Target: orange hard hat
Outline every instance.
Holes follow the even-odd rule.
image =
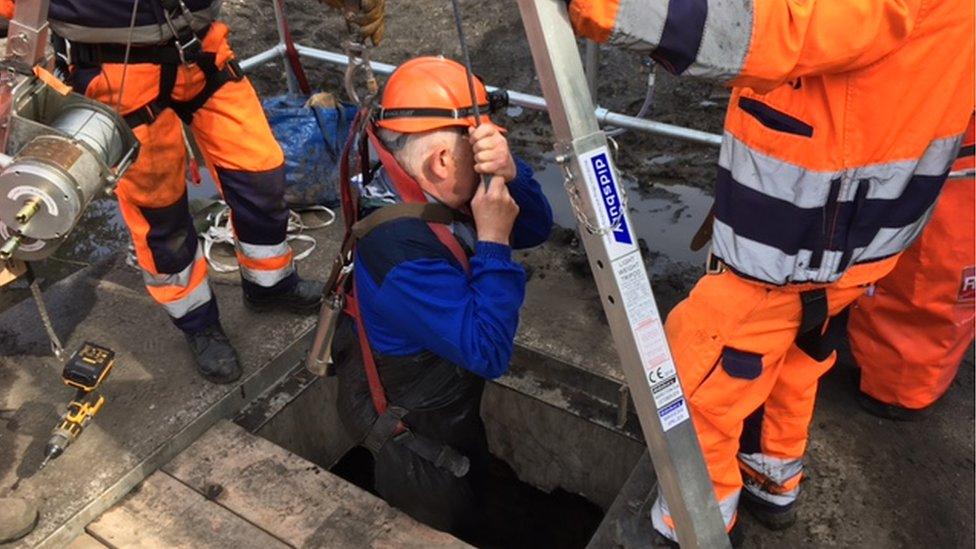
[[[381,107],[374,117],[379,127],[402,133],[416,133],[454,126],[467,127],[476,125],[465,67],[459,63],[443,57],[428,57],[415,58],[400,65],[390,76],[383,91]],[[481,114],[481,124],[490,124],[502,129],[490,120],[488,113],[507,104],[507,94],[500,92],[489,93],[480,78],[474,77],[474,87]]]

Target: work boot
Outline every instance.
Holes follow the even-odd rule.
[[[235,351],[219,323],[197,332],[186,332],[185,336],[196,360],[198,372],[208,381],[218,384],[227,384],[236,381],[241,375],[242,371]]]
[[[247,307],[255,311],[264,312],[279,310],[299,314],[313,314],[319,310],[321,303],[324,283],[316,280],[300,280],[288,290],[283,292],[264,295],[254,292],[243,291],[244,302]]]
[[[0,497],[0,544],[11,542],[21,538],[33,531],[39,516],[37,508],[25,500],[20,498]]]
[[[676,541],[672,540],[656,530],[652,528],[653,532],[653,538],[651,543],[651,547],[657,549],[680,549],[680,545]],[[728,533],[730,544],[733,548],[737,548],[741,547],[744,540],[744,537],[740,523],[737,522]]]
[[[754,495],[747,490],[743,489],[741,495],[740,504],[759,522],[768,529],[776,531],[788,528],[796,522],[796,509],[794,504],[784,507],[774,505]]]
[[[886,403],[876,399],[862,392],[858,393],[858,402],[863,409],[873,415],[885,419],[908,422],[921,420],[925,418],[929,415],[931,408],[913,409],[904,408],[896,405]]]

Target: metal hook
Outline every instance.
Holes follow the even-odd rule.
[[[379,87],[370,63],[370,52],[371,48],[364,43],[350,40],[343,43],[343,49],[349,59],[344,75],[344,84],[348,97],[361,108],[368,108],[378,94]],[[361,98],[356,89],[355,79],[357,72],[361,72],[364,76],[366,95]]]

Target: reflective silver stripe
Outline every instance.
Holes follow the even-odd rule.
[[[758,453],[748,454],[740,453],[737,458],[754,471],[762,475],[775,484],[782,485],[801,474],[803,470],[802,459],[783,459]],[[784,506],[792,504],[796,499],[799,493],[799,486],[781,494],[774,494],[763,490],[759,484],[748,475],[744,475],[744,488],[752,494],[768,502],[778,506]]]
[[[781,494],[773,494],[765,491],[747,477],[744,481],[744,489],[749,491],[749,493],[765,501],[777,506],[784,507],[789,505],[795,502],[799,493],[799,486]]]
[[[652,507],[651,512],[652,523],[655,529],[660,533],[673,541],[677,541],[677,535],[674,529],[668,526],[664,519],[667,517],[669,522],[673,523],[667,503],[659,492]],[[740,495],[740,491],[736,491],[735,493],[720,501],[719,505],[723,520],[727,528],[731,524],[735,517]]]
[[[162,304],[172,318],[181,318],[191,311],[209,302],[212,297],[212,292],[209,283],[204,282],[184,297],[176,301]]]
[[[741,73],[749,47],[752,35],[754,5],[752,0],[708,0],[708,9],[702,41],[695,62],[683,73],[686,75],[720,81],[730,81]]]
[[[640,53],[649,54],[656,48],[661,38],[667,14],[667,2],[648,2],[644,0],[622,0],[619,6],[615,26],[610,38],[609,43],[616,46],[633,50]]]
[[[59,35],[70,41],[85,43],[110,43],[125,44],[129,40],[129,27],[113,27],[105,28],[85,26],[57,20],[49,20],[50,27]],[[132,44],[137,45],[157,45],[173,39],[173,34],[168,25],[149,25],[137,26],[132,29]],[[193,12],[192,28],[197,32],[218,19],[220,11],[220,1],[215,1],[210,7]]]
[[[737,457],[742,462],[754,471],[766,477],[775,484],[782,485],[802,473],[803,467],[802,459],[798,458],[786,459],[767,455],[760,453],[739,453]]]
[[[195,264],[199,261],[203,259],[203,251],[198,244],[194,259],[190,264],[178,273],[170,274],[152,274],[142,268],[143,279],[146,286],[156,287],[171,286],[188,287]]]
[[[831,181],[840,176],[838,172],[820,172],[804,168],[767,155],[754,150],[726,130],[724,134],[718,164],[731,172],[733,178],[737,183],[768,196],[789,202],[799,207],[806,208],[822,207],[827,201]]]
[[[720,152],[719,165],[729,170],[736,182],[760,193],[789,202],[801,208],[818,208],[826,204],[831,181],[838,179],[850,182],[867,181],[869,186],[866,198],[892,200],[901,196],[913,176],[939,176],[946,173],[955,159],[962,139],[962,135],[933,140],[919,159],[875,164],[842,170],[830,171],[817,171],[804,168],[754,150],[726,130]],[[842,202],[854,200],[857,189],[857,184],[846,184],[837,199]]]
[[[850,170],[850,179],[855,181],[867,180],[870,184],[865,198],[892,200],[901,196],[914,176],[940,176],[948,172],[957,155],[963,135],[933,140],[919,159],[905,161],[871,165]]]
[[[776,248],[736,234],[730,226],[715,218],[713,226],[712,252],[737,271],[752,278],[779,285],[788,283],[815,282],[834,282],[843,275],[837,271],[843,258],[843,252],[832,250],[824,251],[819,269],[807,269],[812,255],[812,250],[801,250],[795,255],[786,253]]]
[[[250,244],[238,241],[236,245],[237,250],[246,257],[259,260],[264,259],[270,259],[283,256],[287,254],[291,251],[290,247],[287,242],[282,242],[278,244],[270,245],[260,245]]]
[[[867,185],[866,200],[899,200],[910,184],[932,184],[931,180],[912,180],[916,176],[939,177],[946,173],[955,159],[962,135],[933,140],[919,159],[875,164],[829,172],[808,170],[754,150],[730,133],[726,131],[720,155],[719,165],[729,170],[735,183],[770,197],[785,201],[801,208],[812,209],[826,207],[832,180],[841,180],[838,202],[854,201],[860,186]],[[801,250],[795,254],[788,254],[774,247],[736,234],[734,228],[717,219],[713,223],[712,251],[722,260],[738,272],[757,279],[775,284],[812,282],[829,283],[838,280],[843,274],[840,269],[844,254],[841,250],[825,251],[818,269],[809,269],[812,250]],[[869,244],[851,251],[850,264],[860,263],[886,258],[907,249],[921,233],[931,215],[934,205],[927,213],[901,227],[877,227],[878,232]]]
[[[907,249],[920,236],[936,208],[934,203],[926,213],[913,223],[899,228],[881,228],[871,242],[865,247],[855,249],[852,255],[852,263],[858,263],[888,257]]]
[[[247,268],[242,265],[240,270],[243,278],[248,281],[263,287],[270,287],[279,282],[295,271],[294,263],[290,262],[288,265],[280,269],[272,270],[258,270]]]
[[[743,66],[752,34],[753,5],[751,0],[708,0],[707,15],[696,59],[683,74],[722,81],[731,80],[739,74]],[[650,2],[646,0],[622,0],[619,6],[613,31],[609,40],[610,44],[647,54],[651,53],[660,43],[667,18],[668,3],[661,1]]]

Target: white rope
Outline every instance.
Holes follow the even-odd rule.
[[[308,257],[317,246],[317,239],[303,232],[328,227],[336,221],[336,215],[334,211],[324,206],[315,205],[305,208],[299,211],[289,210],[286,241],[297,241],[309,243],[309,247],[301,252],[294,255],[294,260],[299,261]],[[215,244],[225,244],[232,247],[236,244],[230,218],[230,210],[224,201],[218,201],[220,208],[217,212],[208,215],[209,227],[200,237],[203,241],[204,255],[209,265],[215,272],[228,273],[239,270],[239,266],[235,263],[229,264],[218,261],[212,257],[212,250]],[[134,270],[140,270],[136,257],[134,245],[130,239],[125,260],[126,264]],[[321,222],[313,223],[306,223],[301,214],[306,212],[321,212],[325,214],[326,220]]]
[[[309,247],[294,255],[294,260],[299,261],[305,259],[313,252],[317,245],[316,238],[303,233],[306,231],[324,228],[334,223],[336,219],[335,212],[324,206],[312,206],[299,211],[289,210],[286,241],[291,242],[297,241],[309,243]],[[217,272],[224,273],[239,271],[239,265],[220,262],[213,257],[212,251],[215,244],[224,244],[234,247],[235,239],[230,217],[230,209],[224,201],[219,201],[220,209],[209,215],[210,225],[202,235],[204,256],[212,269]],[[303,212],[324,212],[326,221],[314,223],[306,223],[302,217]]]

